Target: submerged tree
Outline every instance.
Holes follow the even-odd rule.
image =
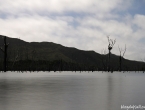
[[[108,73],[110,70],[110,60],[111,50],[112,50],[114,45],[116,41],[116,39],[114,40],[110,39],[109,36],[107,36],[109,45],[108,46],[109,56],[108,69]]]
[[[1,50],[4,54],[4,72],[8,71],[7,70],[7,50],[9,43],[7,43],[7,38],[8,37],[4,36],[4,50],[2,47],[0,48]]]
[[[143,59],[141,59],[143,63],[142,68],[143,74],[145,70],[145,58]]]
[[[119,61],[119,65],[120,65],[119,67],[119,71],[122,71],[122,61],[126,51],[126,45],[125,44],[125,49],[123,50],[121,50],[123,49],[118,46],[120,54]],[[123,53],[122,54],[122,52],[123,52]]]
[[[12,64],[12,70],[14,66],[16,61],[18,61],[19,56],[20,58],[20,53],[18,49],[16,53],[14,56],[15,56],[14,60]]]
[[[107,69],[107,60],[106,56],[107,58],[106,54],[106,50],[104,48],[101,52],[101,58],[103,67],[103,71],[106,71]]]

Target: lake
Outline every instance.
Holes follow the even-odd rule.
[[[137,73],[133,72],[113,72],[115,73],[101,72],[63,72],[31,72],[33,73],[26,72],[22,73],[12,72],[5,73],[0,73],[0,110],[121,110],[121,105],[129,106],[130,105],[140,105],[145,106],[145,74],[141,72]],[[141,110],[140,108],[135,110]],[[123,109],[126,110],[128,109]]]

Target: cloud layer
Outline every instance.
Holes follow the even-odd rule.
[[[108,42],[106,36],[109,35],[111,39],[116,39],[116,43],[112,52],[115,54],[119,54],[118,46],[124,48],[125,44],[127,45],[127,50],[125,56],[125,58],[137,60],[143,59],[145,56],[144,52],[145,50],[144,46],[145,38],[145,24],[144,26],[145,19],[145,15],[136,13],[132,15],[129,11],[133,6],[133,0],[127,0],[129,1],[121,0],[110,0],[112,1],[106,0],[12,0],[6,0],[4,1],[0,0],[0,34],[7,35],[7,36],[20,38],[29,42],[34,41],[45,41],[58,43],[67,46],[71,47],[75,47],[84,50],[94,50],[100,54],[103,49],[107,50]]]

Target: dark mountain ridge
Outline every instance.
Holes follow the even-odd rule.
[[[104,55],[99,54],[94,51],[90,51],[80,50],[76,48],[72,47],[66,47],[59,44],[56,44],[52,42],[27,42],[20,39],[7,37],[7,43],[9,43],[8,50],[8,61],[12,63],[11,66],[14,62],[18,62],[21,61],[25,62],[29,60],[37,62],[42,61],[48,62],[52,62],[59,61],[59,65],[56,66],[60,66],[60,61],[63,62],[75,65],[80,65],[86,68],[89,67],[93,68],[95,70],[107,70],[108,60],[108,54]],[[142,62],[137,61],[133,61],[126,59],[123,58],[122,65],[122,70],[143,70],[144,66],[144,63]],[[111,55],[111,59],[110,64],[111,62],[111,68],[114,70],[118,70],[119,68],[119,56],[112,54]],[[0,35],[0,47],[4,48],[3,47],[4,42],[3,39],[4,36]],[[0,60],[2,63],[3,59],[3,54],[4,53],[0,52]]]

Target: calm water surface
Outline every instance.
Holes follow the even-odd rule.
[[[140,105],[145,106],[145,74],[140,72],[141,73],[121,73],[117,72],[111,73],[93,72],[81,72],[83,73],[75,72],[63,72],[59,73],[59,72],[53,73],[55,72],[46,73],[42,72],[36,73],[16,73],[9,72],[5,73],[0,73],[0,110],[121,110],[121,105]]]

